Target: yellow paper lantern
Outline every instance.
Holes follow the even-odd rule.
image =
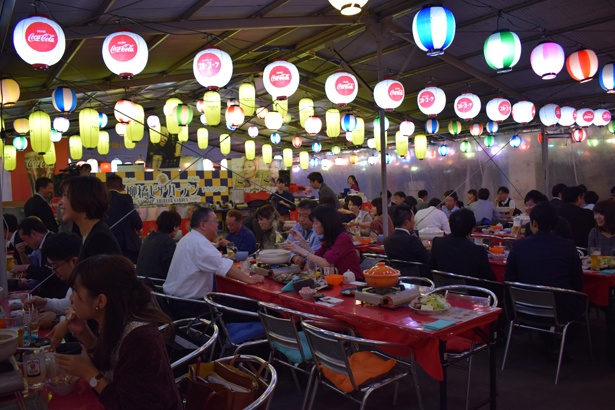
[[[51,144],[50,134],[51,128],[51,121],[49,115],[42,111],[35,111],[29,115],[30,135],[31,144],[33,151],[43,154],[48,151]]]
[[[165,120],[167,129],[170,134],[178,134],[180,130],[180,126],[176,120],[175,110],[178,105],[183,103],[180,99],[176,98],[169,98],[165,103],[163,108],[163,112],[165,115]]]
[[[256,150],[255,141],[253,140],[246,140],[245,143],[245,153],[246,159],[250,160],[254,160],[255,158]]]
[[[310,117],[314,115],[314,103],[312,99],[308,98],[304,98],[299,101],[299,111],[300,123],[301,127],[305,127],[305,120]]]
[[[149,139],[152,144],[158,144],[161,138],[162,130],[159,117],[154,115],[150,115],[147,119],[148,130],[149,134]],[[165,129],[166,131],[166,126]]]
[[[255,88],[254,84],[250,83],[242,83],[239,88],[238,92],[239,102],[240,107],[243,109],[244,113],[247,117],[254,115],[256,107],[256,95]]]
[[[404,135],[403,135],[401,131],[397,131],[395,136],[396,150],[397,154],[400,156],[405,156],[408,152],[408,137]]]
[[[273,158],[272,151],[272,146],[269,144],[263,144],[261,149],[262,151],[262,155],[263,161],[266,165],[271,163]]]
[[[300,158],[300,166],[302,170],[307,170],[309,167],[309,153],[306,151],[302,151],[301,150],[299,160]]]
[[[280,113],[282,117],[286,116],[288,113],[288,101],[287,99],[283,100],[278,100],[274,99],[272,105],[272,109],[277,112]]]
[[[231,138],[229,134],[221,134],[220,137],[220,150],[223,155],[227,155],[230,153],[231,149]]]
[[[414,145],[415,155],[417,159],[422,160],[426,157],[427,149],[427,138],[424,134],[419,134],[414,137]]]
[[[99,136],[98,141],[97,150],[100,155],[107,155],[109,151],[110,141],[109,135],[107,131],[102,130],[100,131],[99,132]]]
[[[4,169],[7,171],[12,171],[16,169],[17,157],[17,151],[14,146],[6,144],[3,149],[3,159]]]
[[[0,141],[0,158],[2,158],[4,153],[4,144],[1,138]]]
[[[16,132],[21,135],[24,135],[28,133],[30,128],[29,127],[29,123],[28,119],[24,118],[19,118],[14,121],[13,125]]]
[[[136,143],[134,143],[126,134],[124,137],[124,145],[126,149],[130,150],[135,148],[136,147]]]
[[[18,84],[15,80],[9,78],[5,78],[0,81],[0,104],[8,107],[13,105],[19,100],[20,94],[20,88]]]
[[[355,128],[352,132],[352,143],[357,146],[361,146],[364,142],[365,134],[365,124],[363,119],[357,116],[356,121],[357,119],[357,124]]]
[[[209,140],[208,130],[205,128],[199,128],[197,131],[197,142],[199,149],[204,149],[208,148],[208,138]]]
[[[83,146],[87,149],[92,149],[97,146],[99,137],[99,117],[97,111],[91,108],[84,108],[79,113],[79,130]]]
[[[326,132],[328,136],[332,138],[340,136],[340,113],[338,109],[334,108],[331,108],[326,111],[325,121],[326,125]]]
[[[83,150],[81,139],[79,135],[74,135],[69,138],[69,147],[70,155],[73,160],[78,160],[82,158]]]
[[[182,126],[179,133],[177,135],[178,141],[181,142],[187,142],[189,139],[189,127],[187,124],[186,126]]]
[[[288,148],[285,148],[283,151],[283,161],[284,165],[288,168],[292,167],[293,159],[293,153],[292,149]]]
[[[51,144],[49,150],[44,154],[43,155],[44,162],[48,165],[52,165],[56,163],[56,153],[54,144]]]
[[[216,126],[220,124],[221,118],[221,98],[218,92],[214,91],[206,91],[203,98],[205,106],[205,110],[204,114],[206,118],[207,124],[211,126]]]
[[[136,143],[142,140],[144,136],[145,126],[145,117],[144,108],[139,104],[135,104],[133,113],[134,115],[134,120],[129,123],[126,128],[126,132],[125,136],[129,138],[132,142]]]

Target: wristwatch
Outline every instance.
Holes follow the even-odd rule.
[[[98,373],[95,377],[90,378],[89,383],[89,384],[92,388],[96,388],[100,380],[104,377],[102,373]]]

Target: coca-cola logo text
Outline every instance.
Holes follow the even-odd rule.
[[[592,122],[594,119],[594,113],[591,111],[585,111],[583,114],[583,120],[586,122]]]
[[[197,70],[202,76],[207,78],[214,77],[220,72],[222,64],[221,61],[217,55],[212,53],[204,53],[197,59]]]
[[[124,62],[132,60],[136,56],[138,48],[136,42],[132,37],[122,34],[120,34],[112,38],[109,43],[108,50],[111,57],[115,60],[120,62]]]
[[[25,163],[26,169],[39,169],[44,168],[46,167],[43,156],[33,156],[35,157],[25,159]]]
[[[389,96],[392,100],[397,102],[403,100],[404,96],[405,95],[404,90],[401,84],[395,83],[389,86],[388,92]]]
[[[36,22],[29,25],[26,29],[25,36],[27,44],[34,50],[38,52],[48,52],[54,49],[58,43],[58,35],[52,26],[46,23],[40,22]]]
[[[558,105],[555,109],[555,115],[557,119],[560,119],[561,117],[561,109]]]
[[[465,98],[461,98],[457,101],[456,106],[457,110],[462,113],[467,113],[471,111],[473,107],[473,102],[471,99],[467,98],[463,97]]]
[[[419,93],[418,99],[418,103],[421,107],[425,108],[429,108],[432,107],[435,101],[435,96],[433,92],[429,91],[421,91],[423,92]]]
[[[602,113],[602,117],[603,121],[609,122],[611,119],[611,113],[608,111],[603,111]]]
[[[356,84],[354,80],[349,76],[341,76],[336,79],[335,86],[336,92],[340,95],[344,96],[348,96],[353,94],[356,88]]]
[[[504,115],[509,115],[511,111],[511,106],[510,102],[506,101],[499,103],[498,108],[499,112]]]
[[[287,67],[283,66],[276,66],[271,70],[269,78],[271,85],[277,88],[283,88],[289,85],[291,81],[291,75],[290,71]]]

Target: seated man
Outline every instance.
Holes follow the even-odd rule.
[[[573,186],[564,188],[562,195],[563,204],[557,210],[558,214],[569,222],[572,232],[574,242],[578,247],[587,248],[589,232],[597,224],[593,218],[593,212],[587,209],[582,209],[583,199],[583,193],[580,187]]]
[[[384,238],[384,246],[387,256],[392,259],[415,262],[427,263],[429,259],[429,252],[423,245],[420,239],[415,235],[410,232],[414,230],[415,221],[414,215],[410,207],[404,203],[396,207],[394,212],[393,219],[395,229],[388,237]]]
[[[528,216],[535,205],[541,202],[548,202],[548,198],[543,194],[536,190],[530,190],[526,195],[524,199],[525,210]],[[563,238],[569,239],[573,239],[572,234],[572,229],[568,221],[560,216],[558,216],[558,221],[554,230],[555,234]],[[532,235],[531,224],[532,223],[528,222],[525,227],[525,237],[528,237]]]
[[[212,209],[202,207],[196,210],[191,217],[191,231],[180,240],[175,251],[163,289],[166,294],[187,299],[195,299],[202,300],[205,294],[213,290],[214,284],[214,275],[225,276],[248,283],[259,283],[265,279],[259,275],[250,276],[233,266],[233,261],[222,257],[212,243],[217,233],[218,221]],[[206,307],[185,301],[174,302],[169,305],[175,319],[190,317],[195,317],[207,311]]]
[[[467,208],[471,210],[474,214],[477,224],[481,225],[486,224],[493,223],[501,217],[495,206],[492,202],[488,201],[490,194],[489,190],[486,188],[480,188],[478,191],[478,199],[475,203],[469,204]]]
[[[434,238],[431,251],[431,257],[429,261],[429,268],[442,271],[489,280],[496,280],[495,276],[491,268],[488,257],[487,250],[483,247],[475,244],[469,237],[476,223],[474,215],[469,209],[461,209],[452,213],[449,219],[451,230],[451,235]]]
[[[433,198],[428,202],[428,207],[417,211],[415,218],[416,222],[416,229],[420,231],[420,230],[429,226],[435,227],[443,231],[447,235],[451,233],[449,221],[447,216],[441,209],[441,201],[437,198]]]
[[[298,220],[299,220],[291,230],[291,235],[288,240],[291,242],[295,242],[301,246],[301,241],[305,240],[307,244],[314,252],[321,247],[322,235],[318,235],[313,229],[313,223],[309,216],[318,203],[313,200],[302,200],[298,205]],[[291,262],[300,266],[305,266],[305,259],[301,256],[291,251]],[[293,238],[298,234],[300,239]]]
[[[257,250],[255,234],[252,231],[243,225],[243,214],[239,211],[235,210],[231,210],[227,212],[225,220],[227,229],[229,232],[225,239],[222,239],[218,242],[217,247],[226,247],[230,241],[234,244],[238,251],[246,251],[250,254]]]

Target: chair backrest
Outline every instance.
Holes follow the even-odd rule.
[[[409,276],[402,276],[400,277],[399,278],[399,282],[407,284],[422,286],[430,288],[430,290],[434,289],[436,287],[434,281],[428,278],[423,277]]]
[[[449,285],[445,286],[439,287],[429,292],[429,294],[434,293],[446,294],[447,292],[462,294],[472,296],[476,296],[483,297],[487,300],[488,306],[495,307],[498,303],[498,299],[496,295],[491,291],[485,288],[480,287],[476,286],[464,285]]]
[[[367,270],[377,265],[378,262],[386,262],[386,255],[373,254],[369,253],[360,254],[360,266],[362,271]]]
[[[259,320],[258,311],[259,309],[257,300],[241,296],[231,294],[215,292],[210,292],[205,295],[204,300],[211,306],[223,313],[223,319],[227,322],[236,322],[255,321]]]
[[[427,265],[419,262],[408,261],[393,259],[388,259],[386,264],[400,271],[401,276],[407,277],[412,276],[417,277],[421,276],[425,276],[425,274],[428,270]]]
[[[177,301],[199,305],[209,308],[209,305],[204,301],[195,299],[191,299],[168,295],[162,292],[152,291],[152,298],[153,304],[157,306],[171,318],[176,319],[174,316],[170,307],[170,301]]]
[[[576,247],[577,251],[579,255],[579,257],[584,257],[588,256],[588,252],[587,248],[580,247]]]
[[[277,372],[273,366],[266,361],[259,357],[250,355],[239,355],[235,356],[220,358],[215,361],[230,364],[244,372],[256,377],[258,381],[261,393],[259,397],[252,403],[242,410],[265,410],[269,408],[272,396],[276,388],[278,379]]]
[[[468,285],[467,281],[468,277],[447,272],[436,270],[432,270],[431,273],[434,281],[437,287],[447,286],[452,285]]]

